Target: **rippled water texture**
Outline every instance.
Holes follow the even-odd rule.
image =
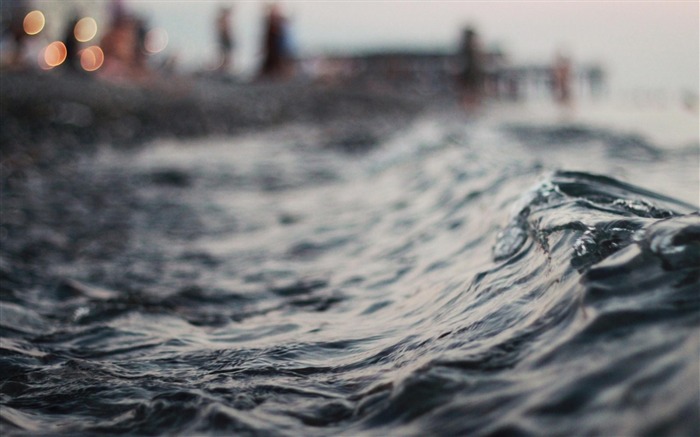
[[[698,374],[700,346],[700,217],[696,203],[698,146],[668,150],[634,137],[581,126],[539,126],[460,121],[436,116],[417,121],[371,151],[357,155],[327,146],[321,126],[293,126],[257,135],[183,143],[164,141],[133,151],[107,150],[67,167],[51,180],[31,171],[4,196],[1,311],[1,425],[4,435],[150,434],[323,435],[697,435],[700,431]]]

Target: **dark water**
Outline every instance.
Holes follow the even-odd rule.
[[[400,128],[403,132],[363,154],[349,154],[330,144],[322,126],[294,126],[252,136],[181,143],[166,141],[133,151],[106,150],[52,170],[27,169],[3,190],[0,423],[4,435],[174,434],[281,435],[700,435],[700,293],[700,218],[696,202],[698,147],[667,149],[633,136],[576,125],[534,126],[433,117]]]

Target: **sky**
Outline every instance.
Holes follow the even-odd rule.
[[[577,63],[599,62],[607,69],[612,88],[623,91],[656,90],[673,93],[684,91],[698,92],[700,48],[700,2],[693,0],[634,1],[610,0],[504,1],[500,0],[464,1],[380,1],[376,0],[330,1],[279,1],[290,20],[292,38],[299,54],[308,55],[339,52],[343,53],[385,49],[436,49],[444,51],[456,51],[462,27],[476,27],[485,46],[502,48],[515,64],[550,63],[557,51],[564,51]],[[164,28],[169,34],[168,54],[177,54],[182,68],[199,69],[212,65],[216,57],[214,21],[220,6],[233,6],[233,25],[236,42],[235,61],[238,72],[252,72],[259,61],[263,19],[267,1],[185,0],[122,0],[129,9],[147,18],[151,26]]]

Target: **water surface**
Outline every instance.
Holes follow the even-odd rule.
[[[135,150],[104,150],[65,167],[50,179],[34,170],[3,196],[3,230],[0,364],[2,368],[0,426],[9,435],[161,434],[324,435],[691,435],[700,433],[698,372],[700,345],[700,217],[698,213],[697,144],[667,146],[633,133],[578,123],[541,124],[434,114],[399,127],[399,134],[368,145],[366,153],[350,153],[321,126],[293,125],[252,135],[191,141],[163,140]]]

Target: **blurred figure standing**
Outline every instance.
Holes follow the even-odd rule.
[[[289,42],[288,30],[286,20],[277,4],[271,4],[268,9],[265,26],[264,45],[263,44],[264,58],[260,73],[260,76],[264,78],[282,78],[288,76],[291,72]]]
[[[145,80],[151,75],[147,66],[144,51],[144,43],[146,32],[146,23],[140,18],[128,15],[124,15],[115,22],[107,31],[103,37],[100,44],[104,53],[104,65],[101,69],[101,76],[109,79],[130,81],[137,80]]]
[[[100,44],[104,52],[105,58],[104,68],[101,71],[104,76],[117,78],[127,78],[132,75],[132,71],[136,62],[136,58],[134,48],[137,44],[137,32],[136,21],[124,15],[116,17],[112,24],[103,37]]]
[[[483,92],[484,77],[483,56],[478,35],[474,29],[470,28],[466,28],[463,32],[461,46],[459,55],[461,63],[461,67],[459,73],[459,80],[461,96],[461,102],[467,110],[479,104],[481,100]]]
[[[556,55],[553,67],[552,68],[552,90],[555,101],[561,104],[567,104],[571,102],[571,79],[572,71],[571,60],[561,52]]]
[[[217,39],[219,51],[219,63],[217,67],[218,72],[226,73],[231,67],[233,62],[232,57],[232,51],[234,47],[234,42],[231,30],[230,20],[232,12],[230,7],[221,7],[216,20],[216,25]]]
[[[75,29],[80,17],[79,11],[74,11],[71,18],[68,22],[64,32],[63,42],[66,48],[67,54],[65,65],[71,72],[77,72],[81,71],[80,67],[79,42],[75,36]]]

